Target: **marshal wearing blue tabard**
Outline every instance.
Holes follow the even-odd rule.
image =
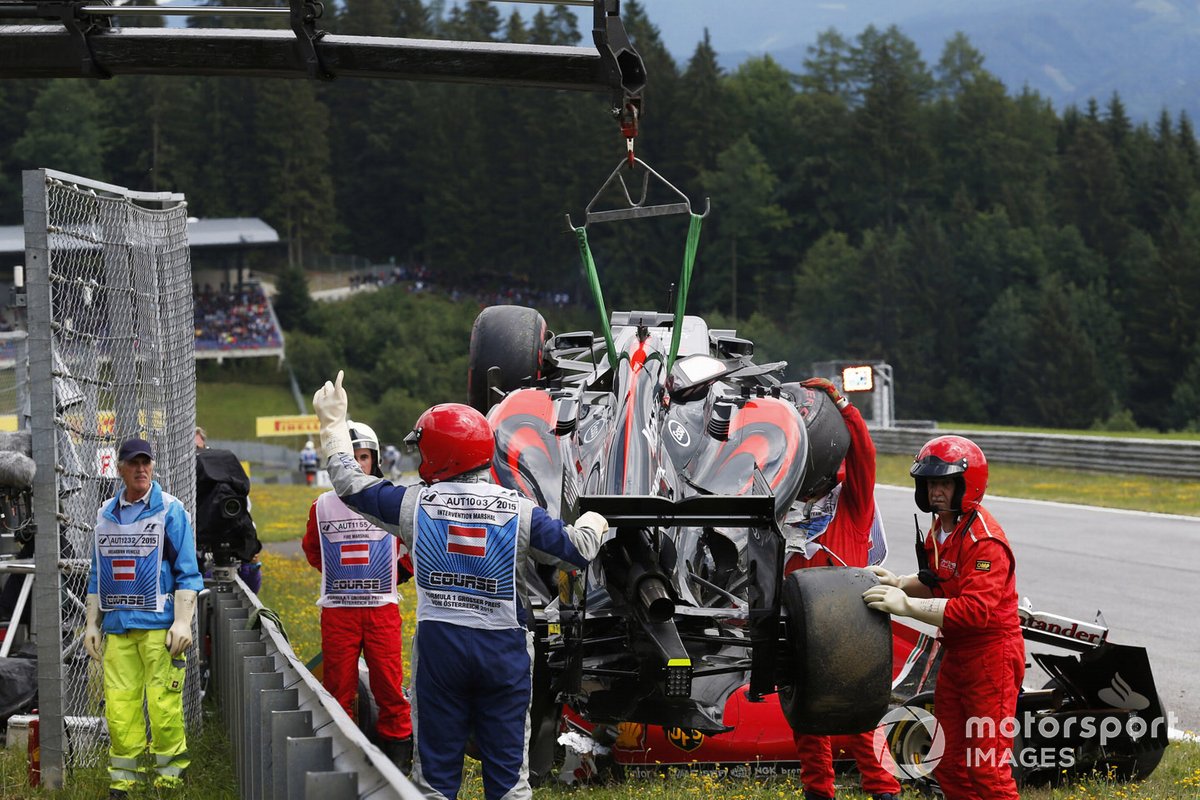
[[[489,483],[441,483],[430,487],[421,487],[414,519],[413,563],[418,589],[418,618],[423,621],[439,621],[481,629],[501,630],[521,627],[518,620],[515,578],[520,511],[519,496],[512,490]]]

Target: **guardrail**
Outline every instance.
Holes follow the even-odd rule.
[[[1176,441],[1136,438],[1120,438],[1048,434],[961,430],[933,430],[893,428],[872,428],[871,435],[878,451],[882,453],[915,455],[923,444],[935,436],[954,433],[969,437],[982,448],[989,462],[1022,464],[1027,466],[1060,467],[1100,472],[1148,474],[1174,478],[1200,479],[1200,441]]]
[[[212,647],[209,688],[216,693],[233,753],[240,797],[249,800],[388,800],[421,800],[422,796],[398,768],[373,744],[300,661],[275,622],[261,613],[265,608],[235,574],[206,593],[208,601],[201,636],[211,634]],[[252,615],[256,619],[253,629],[246,626]]]

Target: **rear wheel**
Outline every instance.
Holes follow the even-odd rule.
[[[937,785],[932,775],[931,758],[940,760],[944,752],[944,745],[939,743],[938,750],[934,753],[934,738],[937,733],[936,720],[932,720],[933,692],[922,692],[912,697],[899,709],[888,714],[895,720],[888,734],[888,745],[899,775],[903,780],[916,781],[918,786],[925,787]]]
[[[878,582],[873,573],[857,568],[828,567],[797,570],[785,577],[782,602],[788,614],[788,648],[792,669],[779,692],[783,711],[795,733],[829,735],[856,733],[874,729],[887,711],[890,698],[892,649],[889,615],[870,610],[862,600],[861,593]]]
[[[534,309],[520,306],[491,306],[483,310],[477,317],[473,326],[470,343],[468,381],[468,403],[485,415],[498,398],[490,395],[488,373],[493,366],[499,369],[498,388],[505,393],[521,387],[523,381],[542,377],[547,324],[541,314]]]

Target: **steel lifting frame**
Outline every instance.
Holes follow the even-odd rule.
[[[324,6],[316,0],[289,0],[289,5],[264,8],[213,6],[112,6],[77,0],[0,0],[0,78],[105,78],[121,75],[197,75],[333,79],[341,77],[396,79],[544,88],[610,93],[614,117],[640,106],[646,76],[642,58],[629,41],[620,16],[620,0],[567,0],[567,4],[593,7],[593,47],[579,47],[340,35],[318,29]],[[114,17],[164,15],[211,16],[223,21],[249,16],[287,16],[290,30],[237,28],[112,27]]]

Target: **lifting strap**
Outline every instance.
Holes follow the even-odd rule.
[[[677,357],[682,331],[682,323],[704,215],[689,211],[690,220],[675,306],[671,343],[667,365],[668,375]],[[616,369],[619,357],[616,352],[611,330],[611,323],[605,303],[594,258],[590,248],[586,225],[573,228],[578,241],[581,255],[590,290],[603,322],[603,331],[607,348],[607,356],[611,368]]]

